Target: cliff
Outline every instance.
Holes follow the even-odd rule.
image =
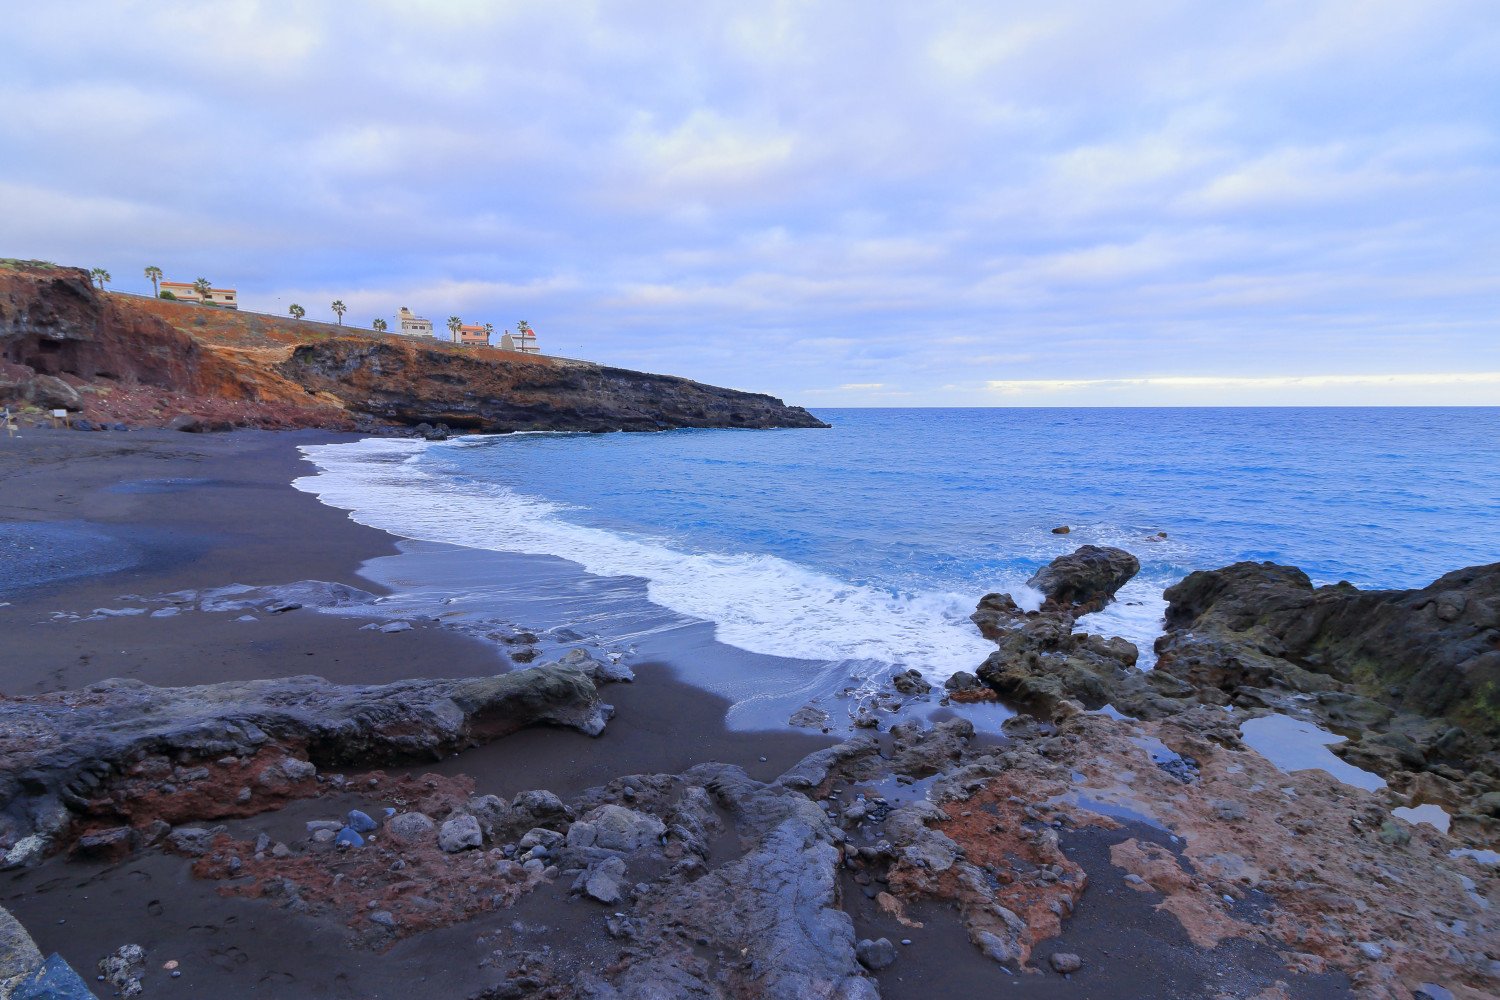
[[[822,427],[823,422],[770,396],[710,386],[677,377],[642,373],[584,362],[512,353],[122,294],[96,291],[83,269],[0,260],[0,406],[70,409],[92,422],[150,426],[377,429],[440,423],[468,431],[638,431],[690,427]]]

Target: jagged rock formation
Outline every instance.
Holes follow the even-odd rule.
[[[714,387],[675,377],[640,373],[581,362],[444,343],[97,291],[84,270],[32,262],[0,261],[0,405],[67,408],[94,422],[204,430],[310,427],[373,431],[435,423],[471,431],[558,430],[657,430],[680,427],[825,427],[804,410],[764,395]]]
[[[1419,590],[1361,591],[1345,583],[1314,589],[1306,575],[1294,567],[1244,562],[1216,570],[1195,572],[1167,590],[1167,632],[1156,642],[1161,667],[1191,682],[1232,691],[1239,686],[1274,687],[1305,693],[1349,691],[1382,703],[1391,710],[1449,719],[1479,736],[1500,736],[1500,563],[1458,570]]]
[[[321,766],[440,758],[534,724],[562,725],[597,736],[611,713],[586,671],[576,666],[550,665],[489,677],[452,680],[417,680],[377,686],[338,686],[310,676],[163,689],[130,680],[109,680],[78,691],[0,700],[0,844],[10,865],[40,860],[76,823],[91,831],[108,831],[107,840],[84,845],[100,855],[128,845],[151,823],[251,814],[278,800],[305,794]]]
[[[1112,600],[1115,593],[1140,571],[1139,559],[1120,548],[1084,545],[1070,554],[1058,557],[1031,577],[1026,584],[1041,592],[1045,598],[1042,611],[1066,611],[1076,615],[1100,610]]]

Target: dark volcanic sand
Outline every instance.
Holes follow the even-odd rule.
[[[302,610],[240,623],[232,612],[54,622],[52,612],[122,607],[120,597],[240,583],[259,585],[318,578],[381,592],[357,571],[365,560],[396,552],[394,538],[360,525],[287,484],[310,471],[295,446],[348,438],[318,432],[193,435],[161,431],[95,434],[29,430],[0,446],[0,693],[23,694],[76,687],[117,675],[169,686],[312,672],[341,683],[378,683],[407,677],[486,675],[510,666],[494,644],[430,624],[394,636],[360,629],[366,618]],[[53,860],[33,870],[0,874],[0,898],[29,928],[45,953],[56,949],[89,979],[98,959],[128,941],[147,948],[146,996],[322,998],[463,998],[500,977],[481,961],[492,951],[560,945],[594,965],[614,958],[599,905],[568,900],[566,882],[539,890],[515,908],[401,941],[384,955],[348,948],[341,924],[292,913],[265,901],[220,898],[217,883],[192,878],[186,859],[150,850],[117,865]],[[1070,981],[1050,973],[1011,977],[968,945],[954,915],[929,906],[925,930],[904,930],[876,912],[852,882],[845,885],[858,933],[914,940],[879,981],[888,997],[1013,995],[1114,998],[1252,996],[1276,971],[1274,955],[1231,944],[1209,954],[1193,949],[1173,919],[1121,887],[1104,845],[1078,841],[1073,848],[1097,855],[1095,881],[1060,941],[1039,946],[1038,958],[1057,950],[1076,950],[1089,965]],[[730,732],[723,723],[727,702],[677,681],[672,663],[634,664],[638,682],[604,689],[618,713],[599,739],[564,730],[534,729],[441,762],[414,765],[413,770],[471,775],[479,793],[548,788],[565,797],[626,773],[675,772],[707,759],[735,763],[766,780],[829,740],[797,732]],[[294,836],[307,819],[333,818],[354,804],[376,811],[383,803],[350,797],[296,803],[279,813],[231,822],[235,835]],[[1300,982],[1297,996],[1345,996],[1338,982]],[[173,980],[159,966],[178,959],[183,975]]]

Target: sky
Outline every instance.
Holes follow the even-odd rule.
[[[7,5],[0,40],[0,254],[109,269],[115,289],[150,292],[143,267],[238,289],[244,308],[283,314],[294,301],[322,320],[337,297],[358,326],[407,306],[442,325],[450,314],[503,329],[528,319],[543,351],[769,392],[809,406],[1500,404],[1500,5],[1493,0],[1051,0],[1047,2],[477,2],[50,2]]]

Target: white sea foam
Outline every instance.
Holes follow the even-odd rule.
[[[591,575],[644,577],[650,600],[684,615],[713,622],[718,640],[752,652],[822,661],[860,661],[919,669],[936,678],[960,669],[972,670],[994,649],[967,620],[975,595],[952,593],[897,594],[850,583],[774,556],[751,553],[683,552],[657,539],[623,535],[566,521],[566,506],[515,492],[499,485],[431,475],[417,461],[428,445],[421,442],[371,439],[355,443],[305,447],[303,452],[321,471],[293,483],[330,505],[348,510],[355,521],[404,537],[492,550],[557,556],[577,562]]]

